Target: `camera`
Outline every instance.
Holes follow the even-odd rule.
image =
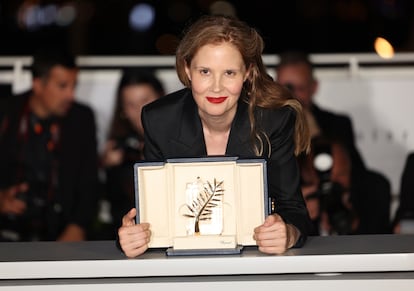
[[[122,149],[124,152],[124,161],[127,162],[134,162],[142,159],[143,152],[143,142],[138,136],[134,135],[129,135],[124,138],[120,139],[117,140],[117,147],[118,149]]]
[[[28,191],[17,193],[16,198],[21,200],[26,203],[26,208],[23,214],[19,215],[13,214],[8,214],[0,216],[0,227],[1,231],[0,236],[0,241],[34,241],[44,238],[49,218],[47,216],[47,185],[43,183],[30,182]]]
[[[29,189],[25,192],[21,192],[16,195],[16,198],[21,200],[26,203],[26,211],[23,215],[31,219],[36,219],[42,216],[47,203],[48,188],[46,184],[41,182],[33,183],[33,182],[29,184]]]
[[[332,232],[336,234],[349,234],[352,232],[353,212],[344,205],[343,197],[347,190],[347,189],[340,184],[332,180],[331,177],[332,170],[334,163],[334,158],[332,152],[332,143],[325,141],[315,141],[313,148],[314,155],[313,162],[314,169],[315,169],[319,178],[319,183],[317,192],[312,197],[318,196],[320,203],[320,210],[328,215],[329,222],[332,228]]]

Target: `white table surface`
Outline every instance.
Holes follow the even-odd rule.
[[[240,255],[216,255],[167,257],[164,250],[158,249],[148,251],[143,255],[134,259],[128,259],[116,246],[114,241],[91,241],[66,243],[54,242],[0,243],[0,279],[12,279],[95,278],[139,278],[154,277],[246,275],[263,275],[314,274],[327,275],[337,273],[360,273],[403,272],[410,277],[414,278],[414,235],[360,235],[352,236],[309,237],[304,247],[290,250],[282,255],[268,255],[260,253],[253,247],[245,248]]]

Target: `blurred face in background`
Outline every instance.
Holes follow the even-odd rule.
[[[129,85],[122,89],[122,108],[126,118],[127,118],[137,132],[143,135],[143,131],[144,132],[141,120],[141,113],[143,106],[161,97],[158,92],[154,90],[154,89],[151,85],[143,83],[141,84]]]
[[[310,68],[306,64],[299,63],[293,64],[285,65],[277,69],[277,82],[289,88],[293,93],[300,101],[305,108],[310,108],[312,101],[313,96],[316,92],[317,88],[317,81],[313,77]]]
[[[36,115],[41,118],[46,118],[50,116],[57,116],[62,117],[68,112],[75,98],[75,93],[78,71],[77,69],[69,69],[62,66],[55,66],[50,71],[48,77],[44,78],[35,78],[33,81],[33,94],[30,101],[31,108]]]

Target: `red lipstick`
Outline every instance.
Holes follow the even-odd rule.
[[[223,102],[228,98],[226,97],[206,97],[209,102],[211,103],[218,104]]]

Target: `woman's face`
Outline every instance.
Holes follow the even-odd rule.
[[[143,106],[159,98],[159,94],[148,84],[138,84],[136,85],[129,85],[122,89],[122,105],[123,111],[126,117],[139,134],[143,134],[143,129],[141,119],[141,113]]]
[[[228,43],[222,43],[217,45],[206,45],[200,48],[189,65],[186,68],[186,72],[191,82],[191,86],[194,98],[198,106],[201,117],[214,118],[218,117],[223,118],[234,116],[237,108],[237,102],[240,96],[243,84],[249,74],[239,51],[232,45]]]

